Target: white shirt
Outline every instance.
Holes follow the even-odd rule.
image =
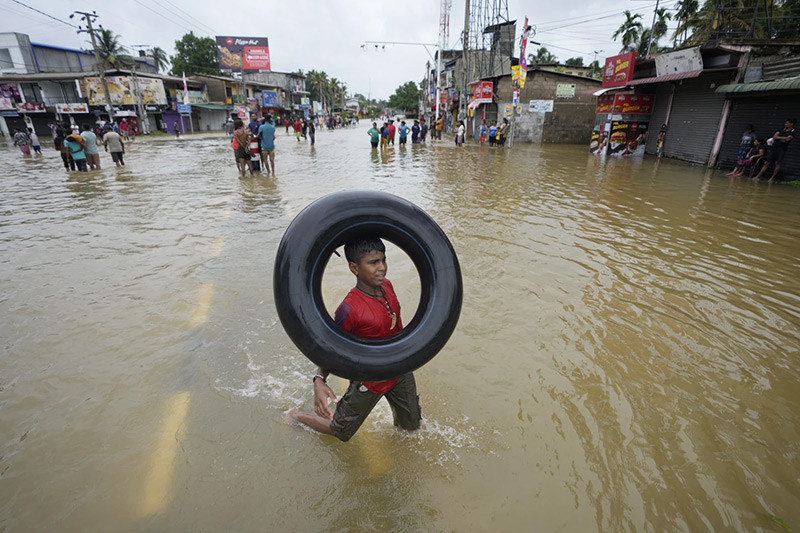
[[[460,136],[463,136],[465,133],[465,129],[464,125],[460,125],[458,129],[458,133],[456,133]]]

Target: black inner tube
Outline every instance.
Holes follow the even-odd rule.
[[[456,326],[461,309],[463,288],[457,256],[445,234],[425,212],[410,202],[390,194],[372,191],[350,191],[331,194],[312,203],[299,214],[287,229],[277,251],[273,282],[276,306],[281,321],[287,333],[300,350],[313,362],[334,374],[348,379],[374,381],[393,378],[418,368],[435,356],[446,343]],[[396,244],[410,257],[418,272],[421,286],[420,301],[415,314],[399,334],[385,339],[365,339],[346,332],[335,323],[325,308],[321,291],[322,276],[330,257],[337,248],[360,235],[374,235]]]

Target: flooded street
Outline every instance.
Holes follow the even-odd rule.
[[[10,143],[0,145],[3,193],[0,202],[0,531],[58,530],[261,531],[780,531],[800,524],[800,188],[724,177],[725,172],[668,160],[599,160],[583,146],[515,145],[513,151],[468,145],[458,150],[451,141],[371,152],[365,120],[357,130],[319,131],[314,149],[277,128],[276,176],[238,177],[230,146],[221,133],[131,142],[122,170],[101,153],[103,171],[66,174],[57,151],[43,138],[44,157],[24,159]],[[292,344],[277,318],[271,287],[275,249],[291,219],[306,205],[326,193],[371,188],[400,195],[424,208],[448,234],[459,256],[464,280],[464,311],[446,349],[416,373],[424,420],[419,433],[397,432],[384,400],[348,444],[285,423],[285,409],[313,409],[313,365]],[[420,285],[409,259],[390,247],[388,276],[397,288],[405,318],[413,315]],[[343,258],[332,258],[325,277],[325,302],[332,310],[354,282]],[[331,377],[332,388],[341,395],[347,382]]]

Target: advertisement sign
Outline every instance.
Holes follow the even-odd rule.
[[[6,98],[15,99],[19,100],[20,96],[17,84],[15,83],[5,83],[0,85],[0,96]]]
[[[526,51],[529,34],[528,18],[525,16],[523,27],[523,33],[521,38],[520,55],[520,59],[519,64],[522,72],[526,72],[527,68]]]
[[[608,131],[601,125],[594,128],[591,135],[590,146],[590,153],[604,155],[607,147],[608,139]]]
[[[181,114],[191,114],[192,110],[191,108],[191,104],[189,104],[177,103],[177,112]]]
[[[107,76],[106,80],[112,105],[136,105],[133,88],[134,80],[126,76]],[[161,105],[167,105],[167,98],[162,80],[149,78],[138,78],[138,86],[144,104]],[[105,105],[105,99],[101,79],[97,77],[85,78],[83,93],[87,96],[90,105]]]
[[[262,107],[269,107],[274,108],[278,107],[278,95],[277,91],[273,91],[263,90],[262,93]]]
[[[491,103],[493,98],[493,82],[489,81],[483,81],[479,82],[475,82],[472,88],[472,102],[480,104],[487,103]]]
[[[55,105],[57,113],[62,114],[84,114],[89,113],[89,108],[88,104],[82,103],[60,103]]]
[[[529,112],[534,113],[539,113],[552,112],[553,110],[554,100],[529,100]]]
[[[26,102],[22,103],[16,103],[16,110],[21,113],[42,113],[46,112],[46,104],[43,102]]]
[[[271,63],[267,37],[250,37],[216,36],[216,41],[220,70],[226,72],[265,72],[271,70]]]
[[[612,121],[608,141],[608,154],[617,157],[640,157],[644,155],[646,136],[649,124],[649,122],[627,121]]]
[[[237,117],[243,120],[247,120],[249,116],[249,114],[246,106],[242,105],[238,105],[236,106],[235,107],[235,111],[237,115]]]
[[[563,84],[559,83],[556,87],[556,98],[574,98],[576,91],[576,84]]]
[[[655,95],[617,94],[615,97],[613,112],[625,114],[651,114],[653,109]]]
[[[188,90],[188,104],[208,104],[208,96],[206,92],[202,91],[192,90]],[[176,101],[184,102],[184,91],[181,89],[171,89],[170,92]]]
[[[626,85],[632,79],[636,55],[636,51],[610,57],[606,59],[603,72],[603,80],[602,87],[618,87]]]
[[[617,95],[608,95],[604,95],[598,96],[596,104],[596,114],[603,114],[612,113],[614,108],[615,96]]]
[[[662,54],[655,56],[656,72],[656,76],[663,76],[671,74],[685,73],[699,70],[703,70],[703,63],[700,51],[700,47],[686,49]]]
[[[6,110],[15,109],[15,107],[14,102],[10,99],[12,98],[4,97],[0,97],[0,110]]]

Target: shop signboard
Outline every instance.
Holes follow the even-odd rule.
[[[89,113],[89,108],[88,104],[84,103],[59,103],[55,105],[57,113],[62,114],[84,114]]]
[[[249,116],[248,111],[246,106],[242,105],[238,105],[236,106],[235,107],[235,111],[237,115],[237,117],[243,120],[247,120]]]
[[[220,70],[224,72],[266,72],[271,70],[271,64],[268,41],[267,37],[250,37],[216,36],[216,41]]]
[[[18,117],[19,113],[15,110],[0,110],[0,116],[7,117]]]
[[[554,101],[552,100],[530,100],[529,103],[529,109],[528,109],[530,113],[540,113],[551,112],[553,111]]]
[[[20,103],[16,103],[16,110],[21,113],[46,113],[46,104],[43,102],[22,102]]]
[[[204,91],[188,90],[188,104],[205,104],[209,103],[208,96],[206,92]],[[181,89],[171,89],[170,92],[174,97],[176,101],[184,102],[184,91]]]
[[[651,114],[653,109],[655,95],[627,94],[617,94],[615,97],[613,112],[623,114]]]
[[[703,70],[703,62],[699,47],[695,47],[686,49],[662,54],[655,56],[656,76],[662,76]]]
[[[277,91],[262,90],[262,106],[269,108],[274,108],[278,107],[278,95]]]
[[[133,88],[137,82],[142,98],[142,104],[167,105],[166,93],[162,79],[140,78],[136,81],[126,76],[107,76],[106,80],[112,105],[136,105]],[[105,105],[105,97],[100,77],[85,77],[83,94],[87,96],[90,105]]]
[[[610,57],[606,59],[603,74],[603,80],[602,87],[619,87],[624,86],[632,79],[636,56],[636,52],[629,52],[627,53]]]
[[[6,110],[15,109],[15,107],[14,103],[11,98],[0,96],[0,110]]]
[[[481,81],[479,82],[474,82],[472,89],[472,102],[478,104],[491,103],[493,98],[493,82],[489,81]]]
[[[556,87],[556,98],[574,98],[576,93],[576,84],[565,84],[559,83]]]
[[[606,94],[598,96],[596,104],[596,114],[603,114],[612,113],[614,108],[615,96],[617,95],[611,95]]]
[[[642,157],[644,154],[646,138],[649,122],[635,121],[612,121],[609,134],[608,145],[608,155],[618,157]]]
[[[192,112],[191,104],[189,104],[177,103],[177,112],[180,114],[191,114]]]

